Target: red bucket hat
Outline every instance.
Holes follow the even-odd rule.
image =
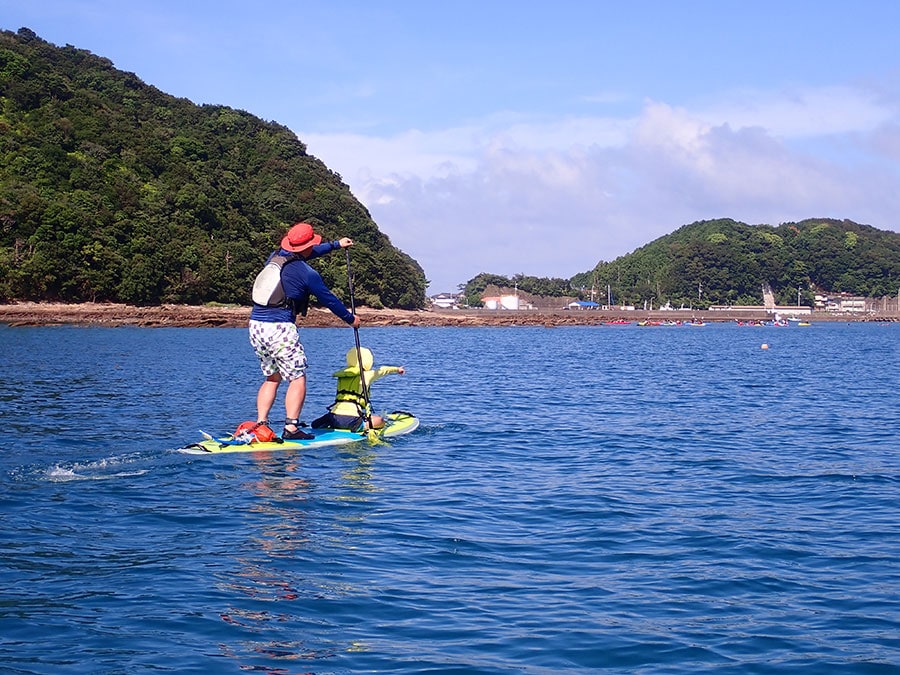
[[[312,226],[307,223],[296,223],[290,229],[281,241],[281,248],[285,250],[298,253],[306,250],[322,242],[322,237],[314,233]]]

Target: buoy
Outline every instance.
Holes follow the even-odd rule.
[[[769,348],[768,344],[764,343],[761,345],[761,349],[766,350]]]

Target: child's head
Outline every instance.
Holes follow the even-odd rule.
[[[374,359],[372,352],[368,348],[362,347],[359,350],[362,361],[363,370],[369,370],[373,367]],[[356,348],[352,348],[347,352],[346,359],[348,367],[354,368],[358,366],[358,357]]]

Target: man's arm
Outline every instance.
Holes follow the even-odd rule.
[[[331,292],[324,283],[320,274],[311,268],[308,268],[307,279],[307,287],[310,293],[333,313],[347,323],[355,327],[359,327],[359,319],[345,306],[341,300]]]
[[[308,260],[324,255],[340,248],[346,248],[353,245],[353,240],[347,237],[340,238],[342,239],[327,242],[323,242],[313,247],[310,252],[305,258]]]

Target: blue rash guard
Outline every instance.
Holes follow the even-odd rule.
[[[338,241],[320,243],[313,247],[310,255],[305,259],[298,259],[283,265],[281,279],[286,297],[298,303],[306,303],[311,294],[338,317],[349,324],[353,323],[354,317],[347,307],[328,289],[319,273],[305,262],[341,247]],[[267,307],[254,303],[250,315],[251,320],[274,323],[281,322],[295,323],[296,317],[294,302],[285,307]],[[291,251],[282,250],[278,251],[282,255],[291,255]]]

